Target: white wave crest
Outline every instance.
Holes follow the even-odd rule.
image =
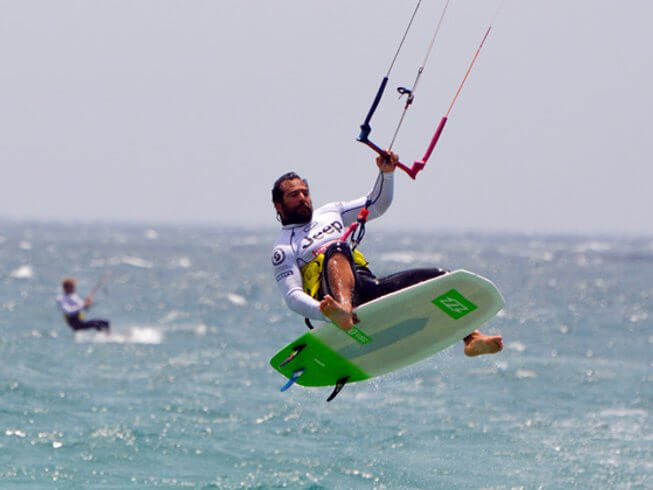
[[[515,376],[518,378],[523,379],[535,378],[537,377],[537,373],[533,371],[525,369],[519,369],[515,372]]]
[[[380,260],[384,262],[393,262],[403,264],[412,264],[418,262],[437,264],[443,261],[443,254],[433,252],[431,253],[427,253],[404,251],[396,251],[380,254]]]
[[[610,244],[606,242],[594,241],[584,242],[579,244],[575,247],[575,251],[580,253],[591,252],[603,252],[610,251],[612,248]]]
[[[114,330],[107,334],[102,332],[92,331],[79,331],[75,333],[75,342],[80,343],[108,343],[131,344],[158,344],[162,343],[164,337],[163,333],[158,329],[150,327],[130,327],[129,329],[116,331]]]
[[[135,267],[146,268],[153,268],[153,263],[144,259],[138,257],[132,256],[125,256],[120,257],[121,263]]]
[[[506,346],[507,349],[511,349],[516,351],[519,352],[523,352],[526,350],[526,346],[521,342],[517,341],[512,341],[514,342],[509,342]]]
[[[171,265],[174,267],[180,268],[184,268],[186,269],[191,267],[192,266],[192,262],[190,258],[186,256],[180,256],[182,257],[178,257],[171,260]]]
[[[242,306],[247,304],[247,300],[242,296],[234,293],[228,293],[226,296],[228,300],[232,303],[236,305]]]
[[[31,279],[33,276],[33,269],[31,265],[23,265],[12,271],[10,275],[13,279]]]
[[[605,409],[600,411],[599,414],[600,416],[609,417],[647,417],[649,413],[645,410],[641,409],[619,408],[613,408],[611,409]]]
[[[388,262],[393,262],[407,264],[415,262],[417,258],[416,254],[408,252],[388,252],[380,255],[381,261]]]
[[[127,255],[122,255],[120,256],[116,256],[106,259],[94,259],[90,262],[91,267],[98,267],[117,266],[122,264],[131,266],[135,267],[151,269],[154,265],[153,262],[147,260],[139,257]]]

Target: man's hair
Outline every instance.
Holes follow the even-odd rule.
[[[281,188],[281,184],[286,181],[291,180],[298,179],[302,180],[308,188],[308,183],[306,179],[302,179],[299,175],[292,171],[284,174],[279,177],[275,182],[272,191],[272,199],[273,203],[278,203],[282,202],[283,196],[283,191]]]
[[[70,288],[74,288],[76,284],[76,283],[75,279],[68,277],[67,277],[63,279],[61,284],[64,289]]]

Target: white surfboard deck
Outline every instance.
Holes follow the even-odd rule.
[[[495,316],[503,307],[504,299],[494,284],[486,278],[465,270],[457,270],[385,296],[358,307],[355,311],[360,321],[356,326],[371,338],[371,343],[361,344],[331,323],[325,323],[310,332],[337,353],[351,362],[371,377],[378,376],[404,367],[424,359],[458,342]]]

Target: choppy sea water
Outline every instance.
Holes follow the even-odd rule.
[[[270,253],[276,230],[222,230],[218,228],[108,225],[57,225],[5,222],[0,224],[0,488],[359,488],[412,489],[653,488],[653,238],[591,237],[378,232],[370,229],[362,247],[378,275],[423,265],[468,269],[492,279],[505,295],[506,308],[483,329],[503,335],[506,348],[500,355],[469,359],[458,345],[416,365],[370,381],[347,386],[331,404],[324,402],[331,390],[298,387],[279,393],[284,380],[267,363],[277,350],[305,331],[302,320],[284,307],[271,272]],[[107,285],[99,292],[91,316],[111,318],[114,333],[108,338],[97,334],[72,335],[53,303],[63,276],[76,276],[81,294],[89,291],[104,274],[110,274]]]

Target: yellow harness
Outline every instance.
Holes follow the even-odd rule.
[[[321,284],[323,266],[325,255],[324,253],[320,253],[312,260],[301,268],[304,292],[314,298],[316,298]],[[362,253],[357,248],[352,251],[353,260],[356,265],[367,267],[368,263]]]
[[[78,312],[71,315],[69,315],[63,314],[64,318],[73,317],[77,316],[78,319],[82,321],[86,320],[85,319],[85,314],[83,310],[79,310]]]

